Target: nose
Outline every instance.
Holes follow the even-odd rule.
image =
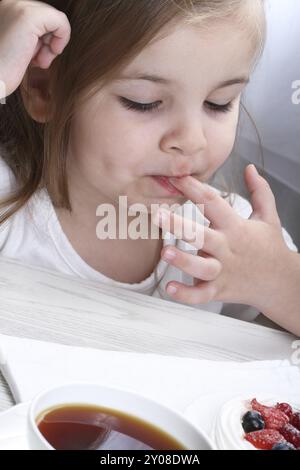
[[[190,117],[186,116],[179,122],[175,122],[164,136],[161,143],[162,150],[167,153],[172,153],[174,156],[179,155],[196,159],[207,146],[207,142],[203,127],[201,116],[193,114]]]

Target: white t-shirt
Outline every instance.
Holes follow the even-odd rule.
[[[169,281],[174,280],[193,286],[193,277],[170,265],[161,259],[156,268],[156,276],[152,273],[149,277],[139,283],[129,284],[116,281],[107,277],[94,269],[85,262],[75,250],[66,236],[61,226],[47,191],[42,189],[34,194],[23,208],[22,208],[0,227],[0,252],[2,256],[15,259],[25,264],[39,266],[79,278],[95,281],[120,287],[148,295],[177,302],[166,294],[165,287]],[[16,186],[15,178],[12,172],[5,162],[0,157],[0,200],[8,195]],[[202,215],[199,209],[190,200],[180,207],[175,212],[209,226],[209,223]],[[197,251],[193,246],[177,238],[168,231],[164,236],[164,245],[175,245],[180,249],[196,255]],[[253,210],[248,201],[236,194],[233,203],[234,208],[241,217],[248,218]],[[194,308],[198,308],[215,313],[222,313],[223,302],[211,302],[210,303],[193,305]],[[251,321],[260,313],[251,307],[241,306],[238,318]],[[283,234],[286,242],[290,249],[298,251],[288,233],[283,228]],[[158,281],[158,287],[155,287]]]

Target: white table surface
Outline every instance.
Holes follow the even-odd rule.
[[[162,300],[126,290],[79,279],[40,268],[24,265],[16,261],[0,257],[0,334],[22,337],[71,345],[111,350],[154,353],[201,359],[244,361],[276,359],[290,359],[293,352],[292,343],[296,338],[286,332],[220,315],[207,312],[188,306],[170,301]],[[0,411],[11,407],[14,403],[4,380],[0,373]]]

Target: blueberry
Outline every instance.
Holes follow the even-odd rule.
[[[294,446],[290,443],[286,442],[280,442],[273,445],[272,450],[296,450]]]
[[[264,429],[265,425],[264,419],[260,413],[256,411],[249,411],[243,416],[242,421],[242,426],[245,432],[248,433],[259,430]]]

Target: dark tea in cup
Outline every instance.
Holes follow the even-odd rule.
[[[55,450],[182,450],[186,448],[183,445],[170,435],[157,427],[143,420],[120,411],[103,407],[83,404],[67,404],[50,408],[41,413],[37,418],[36,422],[39,430],[44,437],[51,445]]]
[[[59,385],[42,392],[34,398],[30,405],[28,413],[28,441],[30,449],[39,450],[84,450],[187,450],[204,450],[214,448],[208,437],[201,430],[186,419],[184,415],[165,405],[133,391],[120,388],[107,386],[100,384],[79,382]]]

